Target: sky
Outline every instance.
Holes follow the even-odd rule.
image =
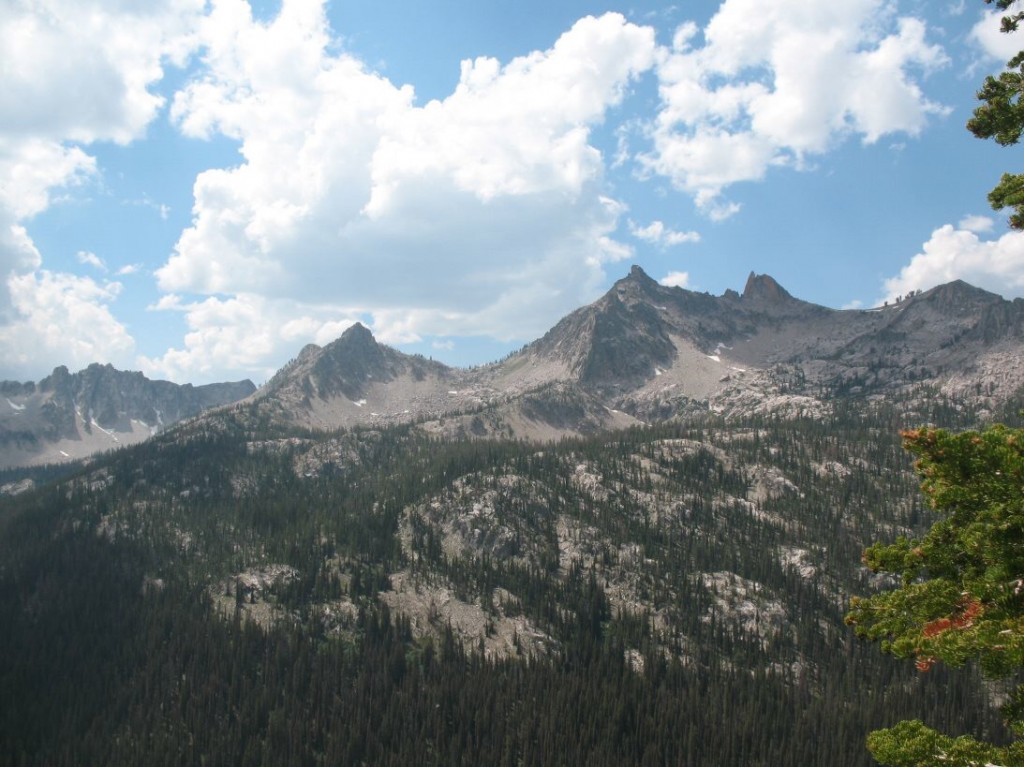
[[[677,3],[495,0],[148,0],[0,0],[0,380],[39,380],[60,364],[76,371],[95,361],[181,383],[268,378],[308,343],[324,345],[360,321],[384,344],[460,366],[491,362],[537,338],[569,312],[596,299],[636,264],[661,283],[717,295],[742,288],[749,273],[769,274],[798,298],[835,308],[867,308],[959,278],[1009,298],[1024,296],[1024,234],[1010,230],[985,197],[1003,172],[1020,170],[1022,150],[976,139],[966,129],[980,82],[1024,46],[1024,36],[1000,34],[998,17],[980,0],[682,0]]]

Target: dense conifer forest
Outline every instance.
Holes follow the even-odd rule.
[[[990,691],[971,673],[920,672],[855,639],[841,623],[850,595],[881,587],[860,564],[860,550],[873,539],[924,528],[930,521],[897,434],[902,419],[891,412],[839,413],[831,421],[763,419],[737,425],[707,419],[544,445],[434,440],[409,427],[318,436],[267,432],[239,411],[193,423],[1,503],[0,528],[0,765],[326,765],[330,764],[869,765],[865,734],[901,719],[920,718],[945,731],[1003,738]],[[396,573],[425,594],[443,593],[484,615],[487,629],[476,638],[441,613],[422,618],[394,608]],[[496,627],[514,624],[533,631],[497,653]],[[289,576],[255,585],[243,575],[274,564]]]

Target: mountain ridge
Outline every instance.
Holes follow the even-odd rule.
[[[831,309],[795,298],[770,275],[749,274],[742,294],[730,289],[720,296],[660,285],[636,265],[595,302],[569,313],[541,337],[501,361],[469,369],[454,368],[379,344],[368,329],[358,323],[326,347],[308,347],[251,399],[256,407],[291,425],[324,430],[417,421],[434,431],[540,438],[590,433],[596,423],[608,422],[609,428],[670,418],[695,408],[736,415],[796,408],[811,413],[826,413],[838,396],[904,397],[957,396],[985,409],[1000,405],[1024,387],[1024,301],[1010,301],[958,280],[874,309]],[[536,407],[547,391],[558,401],[573,401],[581,429],[556,407]],[[524,411],[521,399],[529,394],[534,405]]]
[[[720,296],[660,284],[635,265],[599,299],[566,315],[542,336],[502,360],[471,368],[456,368],[379,343],[368,328],[357,322],[326,346],[307,345],[258,390],[249,381],[182,388],[95,363],[76,375],[60,366],[38,383],[0,382],[9,409],[0,409],[0,465],[64,460],[147,438],[161,428],[212,407],[239,402],[256,416],[283,427],[330,431],[342,428],[412,423],[432,434],[477,438],[502,437],[547,440],[661,421],[700,411],[739,416],[770,412],[824,416],[845,398],[902,398],[921,408],[934,397],[954,398],[986,411],[1003,405],[1024,387],[1024,300],[1008,300],[959,280],[871,309],[832,309],[795,298],[770,275],[749,273],[742,293],[729,289]],[[147,396],[163,404],[144,404]]]
[[[76,373],[71,373],[66,366],[59,366],[38,382],[1,381],[0,389],[0,467],[63,462],[86,457],[100,451],[138,442],[183,419],[197,415],[208,409],[235,402],[254,393],[257,387],[250,381],[215,383],[197,386],[149,379],[138,371],[121,371],[108,364],[94,363]]]

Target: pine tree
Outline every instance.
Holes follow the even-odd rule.
[[[1024,87],[1024,51],[1021,51],[1007,62],[1005,71],[997,77],[988,76],[977,94],[978,101],[985,102],[976,109],[966,126],[976,137],[994,140],[1002,146],[1016,145],[1024,131],[1024,103],[1020,102]],[[1009,218],[1010,226],[1016,229],[1024,229],[1024,174],[1003,173],[999,184],[989,193],[989,200],[995,210],[1011,208],[1015,211]],[[1016,11],[1002,18],[1002,32],[1007,33],[1016,31],[1024,16],[1024,12]],[[984,0],[988,4],[994,3],[1001,10],[1010,10],[1018,5],[1019,0]]]
[[[954,433],[928,427],[903,433],[905,445],[917,458],[916,469],[922,480],[922,492],[941,517],[921,540],[901,538],[889,545],[876,544],[865,551],[864,562],[873,570],[901,577],[901,587],[865,598],[854,599],[847,620],[861,636],[880,643],[882,650],[898,657],[915,659],[918,670],[926,673],[939,661],[955,669],[974,661],[989,678],[1010,679],[1024,669],[1024,431],[994,425],[982,432]],[[1024,741],[1016,740],[1004,746],[966,736],[950,738],[913,719],[869,736],[869,748],[877,760],[892,767],[913,767],[1024,764]],[[1024,686],[1017,686],[1001,710],[1014,735],[1024,736]]]

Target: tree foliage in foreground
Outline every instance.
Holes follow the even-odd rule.
[[[1024,131],[1024,103],[1020,102],[1024,87],[1024,51],[1021,51],[1007,62],[1005,71],[997,77],[988,76],[977,93],[978,100],[985,103],[975,109],[974,116],[967,122],[967,127],[976,137],[994,140],[1002,146],[1016,145]],[[996,187],[989,193],[989,201],[995,210],[1010,208],[1014,210],[1009,219],[1010,226],[1016,229],[1024,229],[1024,174],[1004,173]],[[1024,17],[1024,12],[1017,10],[1002,18],[1002,33],[1015,32]],[[1000,10],[1009,11],[1015,6],[1019,7],[1019,0],[984,0],[990,4],[995,4]]]
[[[957,668],[975,662],[987,677],[1019,682],[1024,663],[1024,431],[995,425],[982,432],[951,433],[934,427],[903,432],[905,447],[917,457],[916,469],[922,480],[922,491],[941,517],[921,540],[899,539],[890,545],[876,544],[865,550],[864,561],[873,571],[893,574],[902,580],[900,588],[853,601],[847,620],[860,636],[880,642],[882,650],[902,658],[914,658],[918,669],[926,673],[938,662]],[[968,736],[948,737],[915,720],[872,733],[867,744],[878,762],[893,767],[1024,765],[1024,740],[1005,744],[988,743]],[[1001,709],[1008,726],[1015,736],[1024,736],[1024,686],[1016,684]]]

